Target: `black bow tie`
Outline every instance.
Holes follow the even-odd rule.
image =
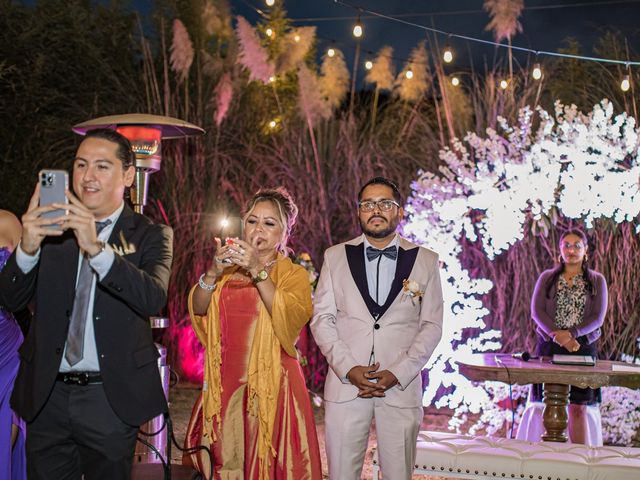
[[[398,254],[396,246],[391,246],[386,248],[382,250],[376,249],[370,246],[369,245],[366,249],[367,260],[371,261],[383,255],[393,260],[397,260],[397,254]]]

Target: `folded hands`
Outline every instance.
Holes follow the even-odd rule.
[[[573,337],[572,333],[568,330],[558,330],[550,333],[554,342],[564,348],[570,352],[576,352],[580,347],[579,342]]]

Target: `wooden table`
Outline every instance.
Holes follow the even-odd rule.
[[[614,364],[630,366],[621,362],[597,360],[595,366],[576,366],[551,364],[549,356],[538,359],[532,359],[527,362],[515,359],[506,354],[486,353],[478,353],[463,361],[457,361],[460,373],[470,380],[479,381],[498,381],[507,383],[524,385],[534,383],[544,383],[544,402],[543,423],[546,431],[542,438],[546,441],[566,442],[567,414],[570,386],[596,388],[606,386],[621,386],[633,389],[640,389],[640,367],[637,372],[619,371],[612,370]]]

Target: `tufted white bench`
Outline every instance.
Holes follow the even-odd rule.
[[[531,442],[512,439],[468,436],[449,433],[422,431],[418,437],[416,461],[414,473],[439,477],[471,479],[568,480],[640,480],[640,448],[622,447],[590,447],[577,444],[549,442]],[[378,452],[374,450],[373,461],[373,479],[380,479],[380,468],[378,458]]]

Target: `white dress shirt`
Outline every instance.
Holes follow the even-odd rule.
[[[397,258],[393,260],[382,254],[379,258],[369,261],[366,254],[367,247],[378,248],[372,246],[364,235],[364,256],[369,294],[380,306],[385,304],[395,276],[397,262]],[[392,240],[385,246],[380,250],[393,246],[399,247],[399,238],[397,233]],[[376,286],[378,287],[378,299],[376,299]],[[379,269],[379,275],[377,275],[378,262],[380,262]],[[376,285],[377,277],[380,284]]]
[[[96,282],[95,276],[92,284],[84,335],[84,341],[83,358],[71,368],[63,352],[59,372],[78,371],[100,372],[100,368],[95,339],[93,316]],[[106,243],[106,248],[88,261],[90,265],[100,279],[104,278],[109,271],[115,258],[115,254],[112,248]],[[40,255],[40,249],[32,256],[25,253],[18,244],[16,255],[16,262],[20,269],[26,274],[34,268],[38,263]],[[102,221],[111,220],[110,224],[105,227],[98,235],[98,240],[107,242],[116,223],[124,208],[124,201],[118,209],[106,218],[98,220]],[[78,278],[82,261],[83,252],[79,252],[76,282]]]

